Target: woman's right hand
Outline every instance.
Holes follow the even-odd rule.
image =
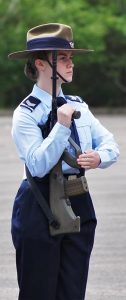
[[[68,104],[65,104],[63,105],[57,109],[57,121],[61,124],[67,127],[70,127],[71,123],[72,116],[75,110],[75,109]]]

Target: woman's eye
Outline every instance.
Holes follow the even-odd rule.
[[[61,61],[67,62],[69,60],[73,60],[73,56],[69,57],[69,58],[66,56],[60,56],[59,59]]]
[[[61,56],[60,59],[61,60],[63,60],[68,59],[64,56]]]

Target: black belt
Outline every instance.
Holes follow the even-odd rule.
[[[63,175],[67,180],[70,176],[72,178],[73,176],[73,179],[78,178],[79,178],[84,175],[84,171],[83,173],[76,173],[72,174],[64,173]],[[49,179],[49,174],[47,174],[43,177],[34,177],[35,180],[39,182],[44,182],[44,181]]]

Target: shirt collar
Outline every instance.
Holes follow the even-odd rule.
[[[38,87],[36,83],[33,87],[33,89],[31,95],[32,95],[37,98],[41,100],[43,104],[44,103],[49,109],[52,105],[52,96],[47,92]],[[63,93],[62,89],[61,88],[59,95],[57,96],[65,98],[64,94]]]

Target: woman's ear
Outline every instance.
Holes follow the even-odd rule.
[[[35,61],[35,65],[38,70],[44,70],[45,69],[45,65],[47,65],[44,63],[46,62],[40,59],[36,59]]]

